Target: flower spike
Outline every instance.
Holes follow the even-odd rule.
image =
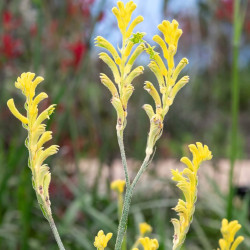
[[[38,111],[38,104],[43,100],[49,96],[43,92],[36,96],[35,93],[36,88],[43,80],[43,78],[39,76],[35,78],[35,74],[29,72],[25,73],[22,73],[15,83],[16,88],[20,89],[26,98],[25,107],[28,116],[21,115],[15,106],[13,99],[8,100],[7,104],[9,108],[13,115],[21,121],[25,126],[28,131],[28,137],[25,144],[28,149],[29,153],[29,166],[32,172],[32,179],[33,187],[36,193],[39,204],[45,217],[48,221],[51,216],[51,212],[49,194],[49,186],[51,179],[51,174],[49,171],[49,167],[45,164],[42,163],[50,156],[57,153],[59,148],[57,145],[53,145],[44,150],[45,143],[52,139],[52,131],[45,131],[45,124],[42,123],[47,119],[49,119],[55,108],[55,105],[52,105],[45,110],[39,114]]]
[[[227,219],[223,219],[222,222],[221,231],[223,238],[219,240],[220,249],[219,247],[217,250],[236,250],[236,249],[242,241],[243,243],[244,237],[242,236],[238,236],[235,240],[235,234],[240,230],[241,226],[238,222],[239,221],[235,220],[230,222],[229,223]]]
[[[151,239],[148,237],[144,237],[146,238],[140,238],[139,241],[142,245],[144,249],[145,250],[157,250],[159,248],[159,244],[157,240],[158,239]]]
[[[104,250],[107,246],[107,244],[112,237],[113,234],[112,233],[108,233],[106,236],[103,231],[104,230],[100,230],[95,238],[94,245],[98,250]]]
[[[112,9],[113,14],[116,16],[118,26],[122,35],[122,48],[117,50],[115,49],[113,45],[104,38],[98,35],[95,40],[96,46],[104,48],[110,53],[112,57],[103,52],[99,54],[100,59],[104,61],[112,71],[114,79],[114,82],[105,75],[101,73],[101,82],[108,88],[112,95],[111,102],[116,110],[117,114],[117,123],[116,127],[118,135],[122,133],[126,126],[127,109],[128,101],[134,90],[132,83],[135,78],[143,73],[144,68],[140,66],[132,70],[133,65],[138,56],[142,53],[145,48],[143,37],[146,34],[142,32],[132,33],[136,25],[143,21],[143,17],[141,16],[136,17],[129,26],[133,12],[136,8],[136,4],[132,1],[129,1],[125,6],[122,1],[118,1],[117,6]],[[116,83],[117,87],[113,84]]]
[[[153,98],[156,104],[156,112],[154,112],[154,115],[150,115],[150,131],[148,136],[148,140],[147,144],[146,153],[149,157],[152,154],[154,145],[159,138],[162,132],[164,119],[168,111],[174,100],[176,95],[182,87],[184,87],[189,80],[189,77],[187,76],[182,77],[178,82],[177,79],[182,69],[188,64],[188,60],[184,57],[175,68],[174,55],[176,54],[178,45],[178,41],[182,33],[182,29],[178,29],[178,22],[174,19],[171,24],[169,21],[164,21],[157,27],[162,33],[165,39],[162,39],[159,35],[155,35],[153,39],[161,48],[164,58],[167,62],[167,66],[164,62],[160,55],[154,49],[154,45],[153,47],[147,44],[146,52],[149,54],[151,61],[148,65],[150,69],[155,75],[159,85],[161,96],[161,98],[156,89],[151,86],[149,87],[149,83],[145,82],[145,88]],[[157,127],[152,123],[153,119],[158,121],[156,123],[161,125]],[[156,95],[158,101],[159,97],[161,100],[161,105],[159,101],[156,102]]]
[[[177,186],[183,193],[185,200],[179,199],[177,205],[174,209],[178,214],[179,219],[174,218],[170,221],[173,223],[174,229],[173,246],[173,250],[177,250],[180,249],[184,242],[191,223],[195,208],[195,204],[197,197],[197,189],[198,179],[197,172],[200,166],[201,162],[212,159],[212,155],[211,152],[205,144],[204,146],[199,142],[197,142],[196,145],[194,144],[189,145],[189,148],[193,155],[193,159],[192,161],[186,157],[181,158],[181,162],[183,162],[187,167],[181,173],[177,170],[171,170],[173,176],[172,179],[177,182]]]

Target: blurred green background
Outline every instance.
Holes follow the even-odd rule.
[[[93,240],[99,229],[115,234],[118,223],[116,216],[116,198],[109,189],[110,182],[115,178],[111,165],[120,155],[115,132],[116,115],[109,101],[110,97],[109,93],[99,80],[99,72],[110,74],[107,68],[98,58],[99,49],[94,47],[94,36],[103,35],[115,45],[120,43],[119,32],[111,9],[117,2],[112,0],[1,0],[0,5],[1,22],[0,31],[0,208],[0,249],[58,249],[49,228],[38,207],[31,183],[31,173],[27,166],[28,154],[24,145],[26,133],[17,119],[13,118],[6,105],[8,99],[14,97],[17,105],[21,108],[24,102],[23,96],[14,86],[15,79],[23,72],[31,71],[44,77],[45,81],[39,88],[49,94],[49,99],[42,104],[42,110],[52,103],[57,103],[56,112],[48,122],[48,128],[53,131],[53,144],[60,144],[60,151],[49,163],[52,174],[51,195],[52,207],[57,226],[67,249],[94,249]],[[145,19],[144,24],[138,26],[137,30],[147,32],[145,39],[153,45],[152,36],[158,32],[156,26],[164,19],[177,19],[183,32],[176,57],[176,61],[185,56],[191,61],[184,71],[190,76],[190,82],[176,98],[167,117],[163,134],[157,145],[155,161],[173,158],[178,159],[187,153],[187,145],[199,141],[208,145],[214,154],[213,166],[216,172],[217,161],[222,158],[231,159],[231,170],[236,159],[248,159],[250,154],[250,7],[247,0],[221,0],[217,1],[209,0],[156,0],[154,4],[151,0],[136,0],[138,7],[135,14],[142,14]],[[186,242],[186,249],[215,249],[221,236],[219,231],[221,219],[228,216],[238,220],[242,225],[241,233],[247,239],[238,249],[250,249],[249,196],[249,185],[233,187],[231,182],[231,195],[221,189],[213,179],[207,178],[210,190],[198,200],[195,217]],[[157,169],[152,169],[150,175],[160,184],[156,189],[150,181],[145,184],[142,180],[133,200],[128,227],[128,241],[130,247],[138,233],[138,223],[145,220],[153,226],[154,237],[158,238],[161,249],[171,249],[173,230],[169,219],[175,216],[171,209],[175,205],[180,194],[169,179],[157,174]],[[125,146],[128,157],[136,161],[143,159],[149,124],[148,119],[141,106],[152,101],[143,88],[143,81],[148,80],[156,83],[153,75],[146,66],[148,59],[146,55],[140,58],[138,63],[145,65],[145,73],[134,81],[135,90],[128,109],[128,123],[125,134]],[[93,169],[93,180],[89,182],[88,177],[81,167],[82,158],[87,163],[96,160]],[[111,241],[110,249],[114,247],[115,237]],[[223,175],[229,175],[229,179],[233,180],[228,171]],[[108,172],[103,179],[104,168]]]

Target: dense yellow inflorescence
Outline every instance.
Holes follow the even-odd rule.
[[[143,247],[144,249],[145,250],[155,250],[159,248],[159,244],[157,240],[158,239],[151,239],[148,237],[144,237],[146,238],[140,238],[139,241]]]
[[[113,14],[116,16],[119,28],[122,35],[122,45],[121,49],[116,50],[113,45],[104,38],[100,36],[96,37],[96,46],[104,48],[111,54],[111,58],[106,52],[101,52],[99,56],[108,66],[111,70],[113,74],[114,82],[106,75],[102,73],[100,75],[101,82],[108,88],[112,96],[111,102],[117,113],[117,123],[116,128],[118,133],[122,133],[126,125],[127,109],[128,102],[134,90],[132,82],[136,77],[143,73],[144,67],[139,66],[132,70],[133,65],[138,56],[142,53],[145,48],[145,45],[142,39],[145,33],[139,33],[133,34],[133,31],[136,25],[143,21],[143,17],[141,16],[136,17],[129,25],[133,11],[136,9],[136,5],[133,1],[129,1],[125,6],[123,2],[118,1],[117,6],[112,9]],[[132,51],[135,45],[139,45],[133,50],[133,54]]]
[[[239,221],[235,220],[230,222],[229,223],[227,219],[223,219],[222,222],[221,231],[223,238],[219,240],[219,244],[220,248],[217,249],[220,250],[235,250],[244,239],[244,237],[242,236],[238,236],[235,240],[235,237],[236,233],[240,230],[241,226],[238,222]]]
[[[8,100],[7,104],[12,114],[22,122],[23,126],[28,132],[28,137],[25,142],[26,147],[28,148],[29,154],[29,166],[32,172],[32,178],[33,188],[35,189],[39,203],[41,206],[43,211],[46,218],[51,212],[50,208],[49,191],[49,186],[51,179],[51,175],[49,171],[49,167],[45,164],[43,162],[50,156],[57,153],[59,146],[53,145],[45,149],[44,146],[45,143],[52,139],[52,131],[46,131],[46,126],[43,122],[48,119],[55,109],[55,105],[52,105],[39,114],[38,110],[38,106],[40,102],[49,96],[43,92],[37,95],[35,92],[36,88],[44,79],[39,76],[35,78],[35,74],[28,72],[29,73],[24,73],[19,77],[15,83],[15,87],[21,90],[26,98],[25,107],[26,112],[26,116],[22,115],[17,109],[14,103],[13,99]]]
[[[102,230],[100,230],[95,238],[94,245],[98,250],[104,250],[107,246],[107,244],[112,237],[113,234],[112,233],[108,233],[106,236]]]
[[[140,231],[140,235],[142,238],[145,234],[150,233],[152,232],[152,228],[148,223],[144,222],[142,223],[140,223],[139,226]]]
[[[111,185],[111,189],[116,191],[121,194],[125,191],[124,190],[126,184],[125,180],[116,180],[112,182]]]
[[[185,200],[179,199],[178,203],[174,210],[178,213],[179,219],[173,219],[171,220],[174,226],[173,249],[174,250],[180,249],[183,244],[191,223],[195,208],[195,204],[197,197],[197,191],[198,179],[197,172],[202,162],[208,160],[212,159],[212,155],[210,150],[205,144],[204,146],[199,142],[197,142],[196,145],[194,144],[189,145],[189,148],[192,153],[193,157],[192,162],[188,157],[184,157],[180,160],[187,166],[181,173],[177,170],[172,170],[172,175],[173,175],[172,179],[177,182],[177,187],[182,191],[185,198]]]
[[[146,80],[144,88],[151,95],[155,103],[156,109],[155,112],[151,105],[145,104],[143,107],[147,114],[150,120],[150,130],[148,138],[147,145],[146,154],[151,155],[153,151],[153,147],[162,134],[164,118],[173,102],[176,95],[181,88],[189,81],[189,77],[187,76],[182,77],[180,80],[177,80],[180,73],[184,67],[188,64],[188,60],[185,58],[181,59],[177,66],[175,66],[174,57],[177,51],[178,43],[180,37],[182,33],[182,30],[178,28],[179,24],[176,20],[173,20],[171,24],[169,21],[164,20],[159,26],[158,24],[158,29],[163,33],[164,41],[159,35],[155,35],[153,39],[161,48],[165,59],[167,63],[167,67],[159,54],[153,49],[155,48],[148,45],[146,51],[150,56],[151,61],[149,67],[156,77],[159,85],[160,91],[160,95],[154,86],[151,82],[147,81]]]

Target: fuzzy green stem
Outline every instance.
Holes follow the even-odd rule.
[[[56,226],[53,219],[52,215],[48,215],[48,220],[54,236],[60,250],[65,250],[64,246],[62,242]]]
[[[122,215],[123,203],[124,205],[123,193],[119,193],[118,200],[118,218],[120,222],[120,220]],[[125,250],[127,249],[126,234],[125,234],[122,245],[122,248],[120,249]]]
[[[119,146],[122,160],[122,163],[125,175],[126,185],[127,190],[130,187],[130,183],[128,171],[126,156],[124,147],[123,136],[123,131],[117,133],[118,141]]]
[[[126,229],[129,211],[132,197],[135,187],[141,176],[145,171],[149,163],[149,156],[147,155],[144,160],[139,171],[138,172],[132,183],[130,187],[126,189],[125,197],[124,202],[123,211],[122,209],[122,214],[119,225],[118,230],[117,238],[116,239],[115,250],[120,250],[122,245],[123,239],[126,232]]]

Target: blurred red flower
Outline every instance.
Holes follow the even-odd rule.
[[[216,15],[218,19],[222,19],[226,21],[230,21],[231,22],[233,18],[233,12],[234,4],[234,0],[222,0],[218,6],[218,8],[216,12]]]
[[[0,39],[0,54],[4,56],[5,59],[11,59],[20,56],[21,52],[21,47],[22,43],[20,39],[14,39],[11,35],[7,34],[4,34]]]
[[[20,20],[14,19],[12,13],[10,11],[6,10],[5,10],[2,15],[2,22],[4,30],[12,30],[16,28],[20,25]]]
[[[75,42],[67,45],[66,47],[71,54],[71,59],[66,59],[62,60],[61,65],[63,70],[67,70],[68,67],[72,67],[76,70],[78,69],[87,50],[87,48],[86,44],[79,39]]]

